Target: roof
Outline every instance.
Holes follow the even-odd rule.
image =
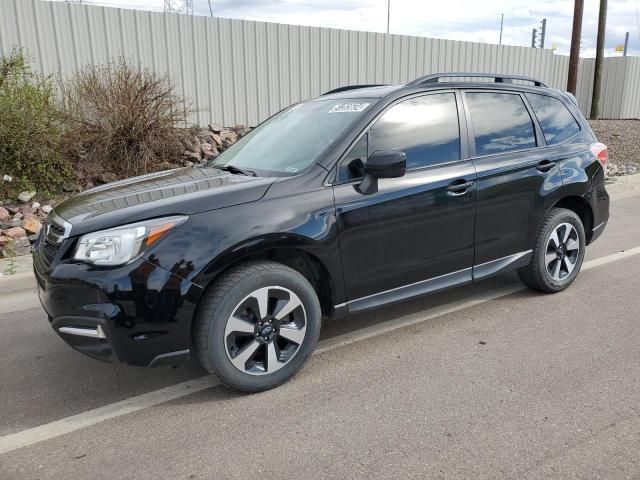
[[[421,77],[404,85],[355,85],[343,86],[329,91],[318,98],[381,98],[395,91],[406,88],[447,88],[465,86],[480,86],[485,88],[490,86],[548,88],[544,83],[537,79],[524,76],[506,74],[465,72],[453,72],[449,73],[436,73]],[[448,80],[441,83],[441,79]]]
[[[405,85],[383,85],[381,86],[373,86],[360,88],[358,87],[348,89],[334,93],[329,92],[318,98],[324,99],[341,98],[381,98],[392,92],[405,87]]]

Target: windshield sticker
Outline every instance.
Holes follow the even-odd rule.
[[[361,112],[367,108],[371,103],[346,103],[344,104],[339,104],[334,106],[330,109],[328,113],[340,113],[357,112]]]

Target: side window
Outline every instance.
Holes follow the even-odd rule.
[[[537,118],[544,135],[547,144],[552,145],[560,143],[571,138],[580,132],[580,126],[564,104],[558,99],[544,95],[527,93],[526,96],[530,103]]]
[[[454,93],[444,93],[421,96],[406,100],[391,107],[370,129],[369,152],[372,153],[378,150],[396,150],[403,151],[407,157],[407,169],[416,168],[454,161],[460,159],[460,136],[456,101]]]
[[[494,154],[520,150],[535,147],[536,142],[533,122],[521,97],[517,94],[482,92],[467,92],[466,96],[470,111],[475,139],[475,147],[477,156]]]

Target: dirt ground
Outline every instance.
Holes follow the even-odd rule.
[[[600,141],[608,146],[609,150],[608,175],[613,176],[629,175],[633,174],[640,173],[640,120],[595,120],[589,122],[597,137]]]

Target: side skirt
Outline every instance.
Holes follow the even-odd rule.
[[[395,303],[427,294],[471,283],[473,281],[479,280],[520,268],[529,264],[531,260],[532,250],[528,250],[494,260],[465,269],[411,284],[356,299],[334,306],[333,318],[339,318],[349,314],[363,311]]]
[[[468,268],[408,285],[407,285],[353,300],[341,305],[337,305],[336,309],[344,305],[348,307],[349,314],[405,300],[425,294],[447,289],[456,286],[472,282],[472,268]]]
[[[521,252],[507,256],[481,264],[477,265],[473,267],[473,281],[478,280],[523,267],[529,264],[531,260],[532,250],[526,250],[528,251]]]

